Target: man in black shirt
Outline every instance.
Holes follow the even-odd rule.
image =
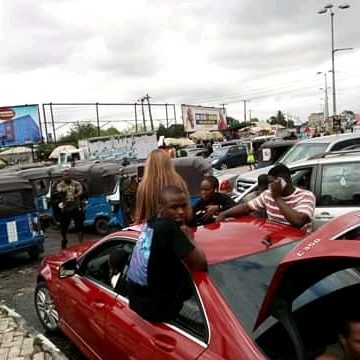
[[[216,177],[212,176],[208,176],[203,179],[200,186],[201,193],[201,197],[197,203],[193,207],[193,217],[190,223],[191,226],[195,226],[207,224],[215,222],[215,216],[219,214],[222,211],[224,211],[236,205],[236,203],[227,195],[219,192],[219,182]]]
[[[203,251],[196,246],[191,233],[185,225],[188,211],[188,199],[181,189],[174,186],[169,186],[162,190],[159,216],[149,219],[143,227],[141,234],[133,252],[127,277],[129,282],[129,294],[130,308],[149,321],[158,322],[171,320],[181,309],[184,300],[190,296],[186,270],[183,262],[192,270],[207,271],[207,263]]]

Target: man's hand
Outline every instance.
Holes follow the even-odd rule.
[[[226,219],[226,215],[223,213],[225,212],[221,213],[217,216],[217,217],[215,221],[216,222],[218,223]]]
[[[217,205],[210,205],[206,207],[206,212],[203,218],[205,221],[212,217],[216,214],[219,213],[219,206]]]
[[[270,186],[270,188],[273,198],[276,199],[281,198],[282,196],[282,192],[283,190],[281,185],[281,181],[280,179],[276,179]]]

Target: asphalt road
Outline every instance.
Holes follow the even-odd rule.
[[[34,304],[34,291],[36,284],[36,278],[39,265],[41,260],[35,261],[31,260],[26,252],[14,255],[0,256],[0,301],[13,308],[26,319],[27,325],[33,328],[39,332],[44,333],[44,330],[36,314]],[[75,346],[62,334],[54,335],[45,334],[55,344],[72,360],[84,360],[86,359]],[[45,240],[45,251],[44,255],[54,254],[60,250],[61,238],[59,230],[55,226],[46,230],[47,237]],[[76,234],[69,234],[69,244],[76,244]],[[94,234],[85,234],[85,240],[99,238]]]

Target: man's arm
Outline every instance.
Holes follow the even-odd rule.
[[[228,217],[235,217],[248,214],[251,210],[247,203],[243,203],[245,204],[240,204],[229,209],[220,213],[216,219],[216,222],[219,222],[223,220]]]
[[[75,197],[79,197],[81,196],[83,192],[83,188],[80,182],[77,182],[76,187],[75,186],[76,192]]]
[[[282,198],[276,198],[275,200],[279,208],[283,214],[286,219],[294,226],[298,228],[300,228],[311,221],[311,220],[307,214],[298,211],[289,206]]]
[[[194,247],[183,259],[183,260],[190,269],[197,271],[207,271],[208,267],[206,257],[204,251],[195,243],[194,238],[193,232],[186,226],[182,226],[181,229],[186,236],[189,241]]]

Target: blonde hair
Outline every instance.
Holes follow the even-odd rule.
[[[170,156],[160,149],[156,149],[151,152],[146,160],[143,177],[139,185],[136,196],[135,223],[141,223],[158,214],[160,199],[160,194],[163,188],[170,185],[179,187],[188,197],[188,191],[187,186],[184,180],[176,171]]]

